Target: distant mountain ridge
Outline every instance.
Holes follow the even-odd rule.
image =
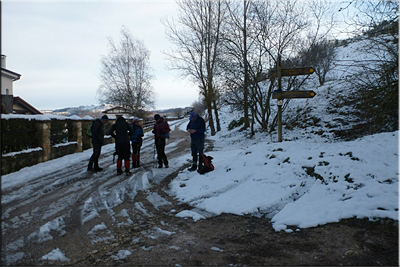
[[[115,105],[109,104],[94,104],[90,105],[86,105],[75,107],[69,107],[48,111],[42,110],[41,112],[44,114],[51,114],[67,116],[72,116],[74,115],[82,117],[88,115],[94,117],[100,117],[105,114],[101,112],[110,109],[116,106]],[[154,114],[158,113],[162,115],[171,117],[179,115],[183,115],[191,111],[193,107],[185,107],[183,108],[177,108],[161,109],[149,111],[150,114]]]
[[[107,104],[95,104],[91,105],[87,105],[76,107],[70,107],[59,109],[54,110],[51,112],[66,112],[83,111],[88,111],[101,110],[105,110],[110,108],[114,106],[113,105]]]

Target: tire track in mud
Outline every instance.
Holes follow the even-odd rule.
[[[8,197],[8,202],[3,204],[3,214],[2,227],[3,235],[2,250],[6,252],[2,259],[3,263],[17,263],[19,257],[28,264],[38,263],[47,250],[57,245],[64,245],[69,242],[73,243],[83,237],[87,240],[81,240],[82,246],[76,247],[93,247],[92,243],[88,241],[87,234],[93,225],[97,223],[99,219],[107,222],[111,225],[117,221],[114,209],[118,209],[118,206],[126,206],[126,203],[134,203],[136,196],[143,188],[145,180],[154,179],[154,171],[149,166],[153,165],[154,158],[153,151],[153,137],[144,139],[142,154],[143,168],[132,169],[133,174],[129,176],[122,175],[117,176],[113,168],[112,157],[113,151],[102,154],[100,160],[100,164],[105,170],[97,173],[86,173],[88,160],[44,175],[33,179],[23,185],[3,191],[3,196]],[[186,149],[182,147],[183,143],[179,143],[171,147],[167,157],[171,159]],[[183,136],[177,125],[169,143],[177,141]],[[85,218],[84,208],[91,200],[92,211],[95,216]],[[67,245],[68,249],[79,258],[82,252]],[[62,229],[55,230],[63,233],[61,240],[54,232],[55,223]],[[48,240],[43,241],[40,235],[43,230],[50,230],[46,233]],[[17,240],[21,240],[18,246],[13,245]],[[22,256],[14,256],[19,253],[26,253]],[[187,133],[184,134],[188,143]],[[163,174],[158,172],[158,176]],[[135,213],[140,214],[140,210]],[[14,229],[18,229],[17,234]]]
[[[274,231],[268,218],[248,215],[241,216],[226,214],[208,218],[194,223],[192,219],[181,218],[176,216],[179,212],[186,210],[203,213],[188,204],[180,202],[168,193],[170,181],[191,164],[180,161],[179,166],[173,166],[174,159],[186,154],[190,159],[189,141],[185,132],[173,132],[170,142],[178,139],[185,139],[166,153],[170,162],[170,169],[151,168],[154,162],[152,140],[146,142],[143,152],[144,167],[134,170],[132,176],[117,176],[111,162],[111,156],[106,156],[103,161],[105,168],[101,175],[64,184],[55,190],[47,192],[47,201],[76,193],[75,198],[67,208],[43,220],[44,212],[34,206],[39,203],[45,208],[46,201],[39,199],[15,211],[21,221],[20,227],[11,228],[19,224],[15,216],[6,218],[10,235],[2,235],[8,239],[2,243],[2,264],[11,263],[15,265],[59,265],[84,266],[110,266],[121,265],[128,266],[151,265],[175,266],[216,265],[309,265],[364,265],[395,265],[398,258],[398,228],[394,231],[386,226],[352,220],[342,223],[307,229],[291,234]],[[58,247],[69,260],[65,262],[42,260],[42,256],[50,252]],[[82,218],[87,218],[81,213],[86,202],[88,211],[91,205],[98,215],[82,223]],[[284,201],[290,201],[303,193],[311,184],[304,184]],[[39,227],[46,226],[50,229],[46,236],[40,235]],[[213,144],[208,142],[206,152],[213,148]],[[21,213],[24,208],[29,214]]]

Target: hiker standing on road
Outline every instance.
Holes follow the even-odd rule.
[[[131,156],[130,147],[130,136],[133,134],[132,129],[128,122],[121,116],[117,118],[115,125],[113,124],[109,132],[110,135],[115,138],[116,152],[118,156],[117,163],[117,174],[123,174],[122,167],[122,160],[124,160],[125,170],[126,174],[130,174],[130,154]]]
[[[101,148],[104,144],[104,124],[106,124],[108,120],[108,117],[109,116],[105,115],[100,118],[102,119],[97,119],[93,122],[92,127],[92,139],[93,153],[90,159],[88,166],[88,171],[101,171],[104,169],[99,167],[98,162],[101,152]]]
[[[202,162],[201,155],[203,154],[204,146],[204,134],[206,129],[205,128],[205,122],[203,118],[199,116],[196,112],[192,111],[190,114],[190,120],[187,126],[187,130],[190,134],[191,140],[191,149],[193,160],[192,167],[187,170],[192,171],[196,171],[197,169],[197,161],[199,161],[199,165],[198,167],[200,170],[202,166]]]
[[[158,168],[163,168],[163,162],[166,168],[168,168],[169,167],[167,157],[165,153],[165,149],[166,143],[167,134],[170,132],[170,128],[167,122],[159,114],[155,114],[154,118],[156,122],[153,129],[152,133],[155,134],[155,146],[157,151],[157,155],[158,163],[159,164]]]
[[[143,129],[141,125],[139,123],[139,118],[135,118],[132,125],[131,125],[133,132],[131,136],[132,150],[132,168],[136,168],[140,167],[140,151],[142,144],[142,138],[144,135]]]

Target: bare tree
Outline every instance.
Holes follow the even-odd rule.
[[[218,63],[220,44],[220,36],[221,26],[224,20],[224,6],[222,1],[206,0],[178,0],[180,15],[176,20],[170,21],[164,21],[167,31],[167,37],[172,43],[176,45],[176,49],[168,52],[163,52],[167,55],[170,65],[167,67],[172,70],[180,70],[182,77],[188,77],[200,87],[200,93],[204,98],[207,106],[211,136],[216,134],[212,110],[217,106],[212,104],[216,88],[214,79],[218,69]],[[215,108],[214,112],[219,112]]]
[[[306,2],[308,13],[311,19],[311,25],[307,28],[306,37],[299,48],[299,57],[301,66],[309,66],[314,68],[319,81],[321,87],[325,82],[327,73],[332,70],[336,57],[336,48],[333,41],[334,37],[335,29],[339,24],[337,15],[338,5],[326,0],[312,0]]]
[[[151,85],[152,75],[149,60],[150,56],[150,52],[145,46],[143,41],[134,38],[130,32],[126,27],[122,27],[121,32],[121,39],[119,45],[115,44],[113,40],[109,37],[110,50],[109,54],[101,58],[101,71],[100,76],[101,84],[97,92],[98,98],[101,103],[106,103],[121,106],[132,110],[132,114],[137,115],[142,114],[146,108],[154,108],[155,98],[155,94]]]
[[[299,64],[302,66],[308,66],[313,67],[318,78],[320,86],[324,85],[328,72],[332,70],[336,61],[336,48],[334,42],[326,40],[320,40],[322,41],[312,43],[311,46],[302,51],[299,52]]]
[[[207,106],[204,100],[204,98],[202,98],[198,100],[194,102],[193,102],[191,106],[192,106],[193,110],[194,111],[201,116],[203,116],[205,111],[206,109],[207,111]]]
[[[249,0],[237,1],[230,1],[226,1],[229,12],[229,21],[223,31],[223,44],[225,56],[222,61],[226,83],[231,85],[229,89],[240,103],[240,110],[243,110],[244,122],[243,129],[247,129],[250,125],[249,115],[251,107],[249,99],[250,76],[249,71],[249,51],[255,39],[250,39],[252,23],[252,17],[250,13],[250,7],[253,3]]]
[[[259,33],[256,36],[258,61],[252,66],[261,66],[255,68],[251,71],[253,83],[252,87],[252,102],[254,118],[265,130],[269,125],[271,131],[274,127],[276,119],[270,124],[269,120],[273,114],[271,107],[271,99],[275,84],[276,78],[270,77],[262,84],[258,83],[268,77],[262,76],[263,68],[276,68],[278,57],[279,55],[288,58],[296,54],[297,47],[303,37],[305,31],[311,24],[307,15],[307,9],[299,1],[291,0],[273,1],[261,1],[252,7],[256,16],[256,22],[254,25]],[[286,90],[290,90],[293,84],[288,82]]]
[[[348,33],[353,39],[359,43],[358,50],[367,55],[366,59],[350,62],[343,61],[339,63],[349,69],[346,76],[343,81],[353,93],[345,104],[349,105],[357,109],[357,115],[364,123],[364,127],[358,126],[358,134],[371,134],[383,131],[392,131],[398,129],[398,80],[399,76],[398,67],[399,54],[398,39],[398,19],[399,5],[398,1],[374,1],[352,1],[341,9],[341,12],[349,11],[350,6],[357,10],[356,14],[349,13],[345,15],[345,20],[348,24],[353,26]]]

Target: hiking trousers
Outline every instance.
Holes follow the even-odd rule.
[[[89,168],[92,168],[94,163],[94,168],[99,168],[99,164],[98,162],[101,152],[102,145],[101,144],[93,143],[93,153],[90,159],[89,164]]]
[[[165,150],[166,142],[165,138],[158,138],[156,139],[155,140],[155,147],[156,145],[158,163],[161,166],[164,161],[164,166],[168,166],[168,162],[167,157],[165,153]]]
[[[193,165],[197,165],[197,161],[199,161],[199,166],[203,165],[202,164],[201,154],[203,154],[204,146],[204,138],[199,138],[195,139],[192,139],[191,142],[191,148],[193,160]]]
[[[116,152],[118,156],[118,160],[123,160],[127,161],[130,160],[130,154],[131,156],[130,147],[130,142],[128,141],[129,142],[116,143]]]

